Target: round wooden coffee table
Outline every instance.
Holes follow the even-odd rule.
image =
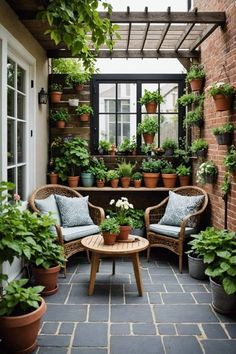
[[[93,295],[94,289],[95,281],[100,259],[105,256],[116,257],[121,257],[128,256],[132,259],[135,277],[139,296],[143,296],[143,287],[141,275],[140,271],[139,254],[140,251],[144,250],[148,247],[149,243],[147,239],[136,236],[132,236],[136,239],[132,242],[117,242],[113,245],[104,245],[103,237],[99,234],[100,235],[95,235],[86,237],[81,240],[82,245],[88,250],[92,252],[91,263],[91,268],[88,295]]]

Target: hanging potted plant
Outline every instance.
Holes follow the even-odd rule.
[[[110,181],[110,184],[112,188],[116,188],[118,187],[119,179],[120,175],[118,170],[114,169],[113,170],[109,170],[107,173],[106,177],[107,181]]]
[[[70,117],[70,116],[67,109],[61,107],[60,109],[56,110],[57,111],[52,110],[50,114],[51,118],[56,124],[57,128],[65,128],[65,125],[68,121]]]
[[[62,94],[63,93],[62,86],[61,84],[53,83],[52,83],[49,88],[50,94],[50,99],[51,103],[56,103],[60,102]]]
[[[107,245],[114,245],[118,234],[119,234],[120,229],[119,224],[116,218],[107,218],[101,222],[100,227],[104,240],[104,244]]]
[[[130,162],[122,161],[122,162],[118,164],[118,171],[120,176],[121,182],[122,187],[124,188],[128,188],[130,185],[131,178],[134,167]]]
[[[191,151],[198,157],[206,157],[208,148],[208,142],[205,140],[201,138],[194,140],[191,145]]]
[[[144,91],[144,95],[140,98],[139,102],[141,105],[145,105],[147,113],[150,114],[156,113],[157,107],[157,105],[165,101],[163,97],[158,90],[152,91],[148,91],[146,88]]]
[[[224,158],[223,162],[225,166],[229,172],[234,174],[236,171],[236,147],[233,145],[232,145],[229,151]]]
[[[82,91],[84,89],[84,85],[90,80],[91,76],[91,74],[87,72],[78,72],[74,71],[74,72],[69,73],[66,78],[66,83],[68,86],[72,86],[78,93]]]
[[[230,110],[231,106],[232,106],[233,96],[235,92],[235,87],[232,85],[228,83],[220,82],[216,82],[218,83],[213,83],[208,89],[207,88],[209,95],[213,97],[215,103],[216,111],[221,111]]]
[[[93,113],[93,110],[91,106],[89,105],[83,104],[85,105],[82,105],[77,108],[76,107],[76,112],[79,116],[81,122],[88,122],[90,118],[90,117]]]
[[[185,106],[185,107],[193,104],[198,105],[196,106],[202,105],[205,97],[203,93],[199,95],[198,93],[190,92],[190,93],[182,95],[177,101],[181,106]],[[198,89],[197,91],[199,91]]]
[[[196,126],[201,127],[203,124],[203,116],[202,107],[200,106],[195,109],[196,110],[190,111],[188,112],[185,118],[183,123],[184,127],[187,126],[187,127],[192,126]]]
[[[175,149],[177,149],[177,145],[175,141],[174,140],[170,138],[166,138],[163,142],[161,146],[162,150],[164,151],[164,155],[167,156],[173,156],[174,154]]]
[[[144,181],[145,187],[150,188],[156,188],[160,177],[160,172],[163,165],[163,164],[162,160],[158,159],[158,160],[150,158],[146,160],[142,160],[141,167],[142,172]]]
[[[201,90],[203,85],[203,81],[205,77],[205,73],[203,65],[198,64],[194,64],[189,68],[191,69],[187,72],[186,79],[186,83],[187,81],[190,85],[192,91],[199,91]]]
[[[155,135],[158,131],[158,121],[156,116],[150,116],[146,115],[141,123],[138,124],[137,129],[137,134],[141,135],[142,133],[145,143],[148,144],[152,144],[154,140]]]
[[[161,174],[164,187],[169,188],[174,188],[176,184],[177,177],[176,170],[173,166],[171,162],[167,161],[165,161],[161,170]]]
[[[206,161],[200,165],[197,171],[197,182],[201,184],[202,184],[211,183],[209,184],[215,183],[217,176],[217,167],[214,163],[213,161]]]
[[[234,129],[234,125],[231,123],[225,123],[223,126],[214,128],[213,127],[212,132],[216,137],[217,143],[220,145],[231,145],[233,137]]]
[[[180,184],[180,186],[186,186],[190,185],[191,172],[191,168],[190,166],[188,167],[183,164],[181,164],[176,168],[176,172],[178,176]]]
[[[133,204],[129,203],[128,199],[125,197],[121,197],[121,199],[119,199],[115,202],[113,198],[110,202],[110,206],[114,205],[116,210],[116,211],[115,215],[119,225],[120,225],[120,231],[117,237],[117,240],[127,240],[132,226],[132,220],[128,215],[128,211],[129,209],[133,209]]]
[[[132,176],[132,178],[134,182],[134,187],[136,188],[140,188],[142,183],[142,173],[138,172],[135,172]]]

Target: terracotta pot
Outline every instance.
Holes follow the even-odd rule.
[[[156,113],[157,107],[157,103],[155,102],[150,102],[146,104],[145,105],[147,113],[154,114],[152,113]]]
[[[227,133],[227,132],[225,133],[216,135],[216,139],[218,144],[221,145],[231,145],[233,136],[232,133]]]
[[[203,83],[203,80],[201,79],[196,79],[189,81],[190,86],[192,91],[201,91]]]
[[[65,121],[60,121],[62,120],[56,122],[56,127],[60,129],[66,128],[65,127],[66,124]]]
[[[46,306],[45,302],[43,298],[41,298],[41,304],[39,308],[27,314],[20,316],[5,316],[1,317],[0,326],[0,337],[2,340],[2,345],[7,353],[22,354],[27,354],[32,353],[37,346],[37,337],[40,327],[40,321],[42,317],[46,311]]]
[[[218,94],[213,97],[215,103],[216,111],[221,111],[230,110],[232,102],[232,95],[228,96],[222,95],[223,94]]]
[[[181,186],[189,186],[190,184],[191,176],[179,176],[180,187]]]
[[[120,232],[117,237],[117,240],[127,240],[131,229],[131,226],[125,225],[121,225],[120,228]]]
[[[76,92],[80,92],[84,89],[84,85],[82,85],[76,84],[78,85],[74,85],[74,88]]]
[[[147,144],[152,144],[154,140],[155,134],[150,134],[144,133],[143,136],[144,142]]]
[[[142,183],[142,182],[141,178],[140,180],[134,180],[134,187],[136,188],[140,188]]]
[[[150,188],[156,188],[160,177],[160,173],[143,173],[144,183],[145,187]]]
[[[62,92],[58,91],[53,91],[55,92],[51,92],[50,95],[50,99],[51,103],[55,103],[60,102],[62,94]]]
[[[103,180],[96,180],[96,184],[98,188],[103,188],[105,184],[105,181]]]
[[[49,175],[50,183],[53,184],[57,184],[58,182],[58,174],[54,173],[50,173]]]
[[[123,188],[128,188],[130,185],[131,178],[129,177],[121,177],[121,184]]]
[[[114,179],[110,180],[110,184],[112,188],[117,188],[118,187],[119,179],[117,178],[118,179]]]
[[[80,115],[80,121],[83,122],[88,122],[90,117],[90,115],[88,114],[84,114]]]
[[[117,234],[112,234],[108,232],[102,232],[102,235],[104,239],[104,244],[107,245],[114,245],[117,237]]]
[[[176,174],[162,174],[162,178],[164,187],[169,188],[174,188],[176,184],[177,176]]]
[[[74,188],[78,187],[79,181],[79,176],[69,176],[68,179],[68,183],[69,187]]]
[[[60,270],[60,266],[58,264],[57,266],[49,268],[50,269],[38,268],[34,268],[34,266],[32,270],[34,278],[35,284],[36,285],[41,285],[45,287],[42,293],[43,296],[47,296],[55,294],[57,292],[58,288],[57,282],[58,274]]]

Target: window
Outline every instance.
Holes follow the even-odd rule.
[[[155,138],[155,144],[159,147],[167,137],[171,138],[178,142],[179,137],[183,136],[184,132],[182,126],[184,111],[177,103],[177,99],[183,94],[185,75],[131,75],[95,75],[93,82],[93,95],[92,100],[96,119],[94,120],[92,128],[92,140],[95,144],[94,153],[96,153],[96,149],[100,140],[106,140],[118,146],[122,142],[125,137],[132,139],[132,137],[137,135],[136,132],[137,126],[147,114],[144,106],[141,106],[138,102],[145,89],[152,91],[157,89],[166,101],[159,106],[156,115],[159,125],[159,131]],[[138,146],[142,145],[142,138],[138,136],[137,139]]]

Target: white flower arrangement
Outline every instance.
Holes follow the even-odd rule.
[[[199,167],[197,171],[197,182],[201,184],[205,184],[206,182],[206,178],[207,176],[211,176],[215,177],[217,174],[217,168],[213,161],[207,161],[203,163],[199,166]]]
[[[117,220],[118,220],[120,225],[123,225],[131,222],[130,218],[128,217],[127,216],[127,210],[135,208],[133,206],[133,204],[129,203],[128,198],[122,196],[120,200],[119,198],[116,202],[113,198],[109,203],[112,207],[112,205],[115,205],[116,210],[116,214]]]

